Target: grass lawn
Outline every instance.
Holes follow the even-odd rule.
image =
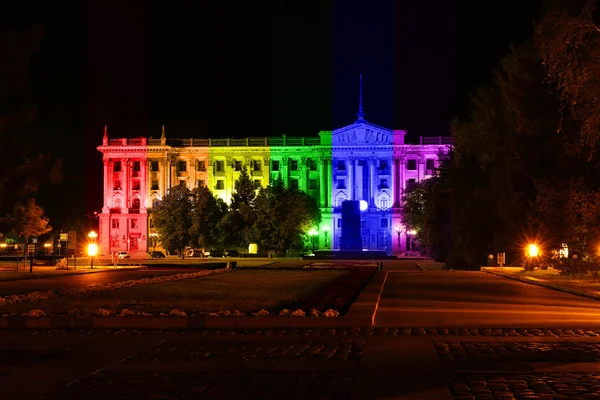
[[[600,290],[600,277],[594,277],[591,275],[576,275],[572,276],[566,275],[560,275],[560,271],[555,269],[541,270],[537,269],[533,271],[526,271],[521,268],[506,268],[502,273],[507,273],[516,274],[521,276],[533,278],[533,280],[537,280],[558,285],[563,285],[571,287],[575,287],[583,289]]]
[[[0,313],[23,313],[35,309],[40,309],[47,313],[65,313],[73,309],[92,311],[101,308],[118,312],[126,308],[134,312],[167,313],[173,309],[184,311],[189,314],[226,311],[256,312],[262,309],[270,311],[278,311],[280,307],[312,293],[317,289],[337,277],[344,275],[348,271],[326,270],[312,271],[300,270],[239,270],[221,274],[173,282],[138,286],[107,292],[100,292],[70,296],[64,296],[47,300],[0,307]]]

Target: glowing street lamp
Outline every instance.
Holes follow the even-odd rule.
[[[315,251],[315,236],[319,235],[318,234],[317,230],[313,228],[308,233],[308,234],[311,238],[312,251],[313,255]]]
[[[90,243],[88,245],[88,255],[90,258],[90,268],[93,269],[93,261],[94,257],[98,254],[98,246],[95,242],[96,239],[98,235],[95,231],[92,231],[88,233],[88,238],[90,239]]]
[[[528,262],[526,265],[526,270],[533,270],[535,261],[537,261],[539,254],[540,256],[540,251],[539,247],[535,244],[529,244],[527,247],[526,254],[528,258]]]
[[[418,232],[414,229],[412,229],[407,231],[409,246],[408,252],[413,250],[413,238],[417,233]]]
[[[400,254],[401,250],[401,234],[403,231],[402,227],[400,226],[396,226],[395,231],[397,234],[397,240],[398,254]]]

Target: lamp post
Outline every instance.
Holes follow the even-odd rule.
[[[158,233],[154,232],[152,233],[149,234],[149,235],[152,239],[153,251],[156,251],[156,247],[157,241]]]
[[[329,250],[328,241],[328,235],[329,229],[330,229],[328,225],[324,225],[326,226],[323,226],[322,230],[324,234],[324,237],[325,247],[328,251]]]
[[[408,251],[412,251],[413,249],[413,238],[415,234],[416,236],[416,230],[412,229],[407,231],[407,235],[409,239],[409,247]]]
[[[401,227],[399,226],[398,225],[395,229],[395,231],[397,234],[397,252],[399,256],[401,253],[401,234],[403,231]]]
[[[534,265],[537,261],[540,254],[540,252],[539,247],[535,244],[529,244],[526,250],[526,254],[528,258],[528,262],[525,269],[528,270],[532,270],[534,269]]]
[[[312,253],[314,256],[315,250],[315,236],[319,235],[318,234],[318,232],[313,227],[308,233],[310,237],[312,249]]]
[[[97,255],[98,251],[98,247],[96,243],[95,242],[98,235],[95,231],[92,231],[88,233],[88,239],[89,237],[90,241],[88,244],[88,255],[90,258],[90,268],[93,269],[93,258]]]

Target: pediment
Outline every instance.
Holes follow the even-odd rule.
[[[349,126],[332,131],[332,145],[363,145],[367,144],[372,145],[388,145],[394,143],[392,130],[384,128],[371,124],[363,122],[359,122]]]

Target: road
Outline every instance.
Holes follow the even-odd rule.
[[[535,327],[600,326],[600,310],[598,301],[504,278],[483,272],[451,271],[415,271],[414,262],[405,261],[385,264],[383,269],[389,271],[384,287],[375,320],[375,327],[473,327],[477,328],[492,327]]]

